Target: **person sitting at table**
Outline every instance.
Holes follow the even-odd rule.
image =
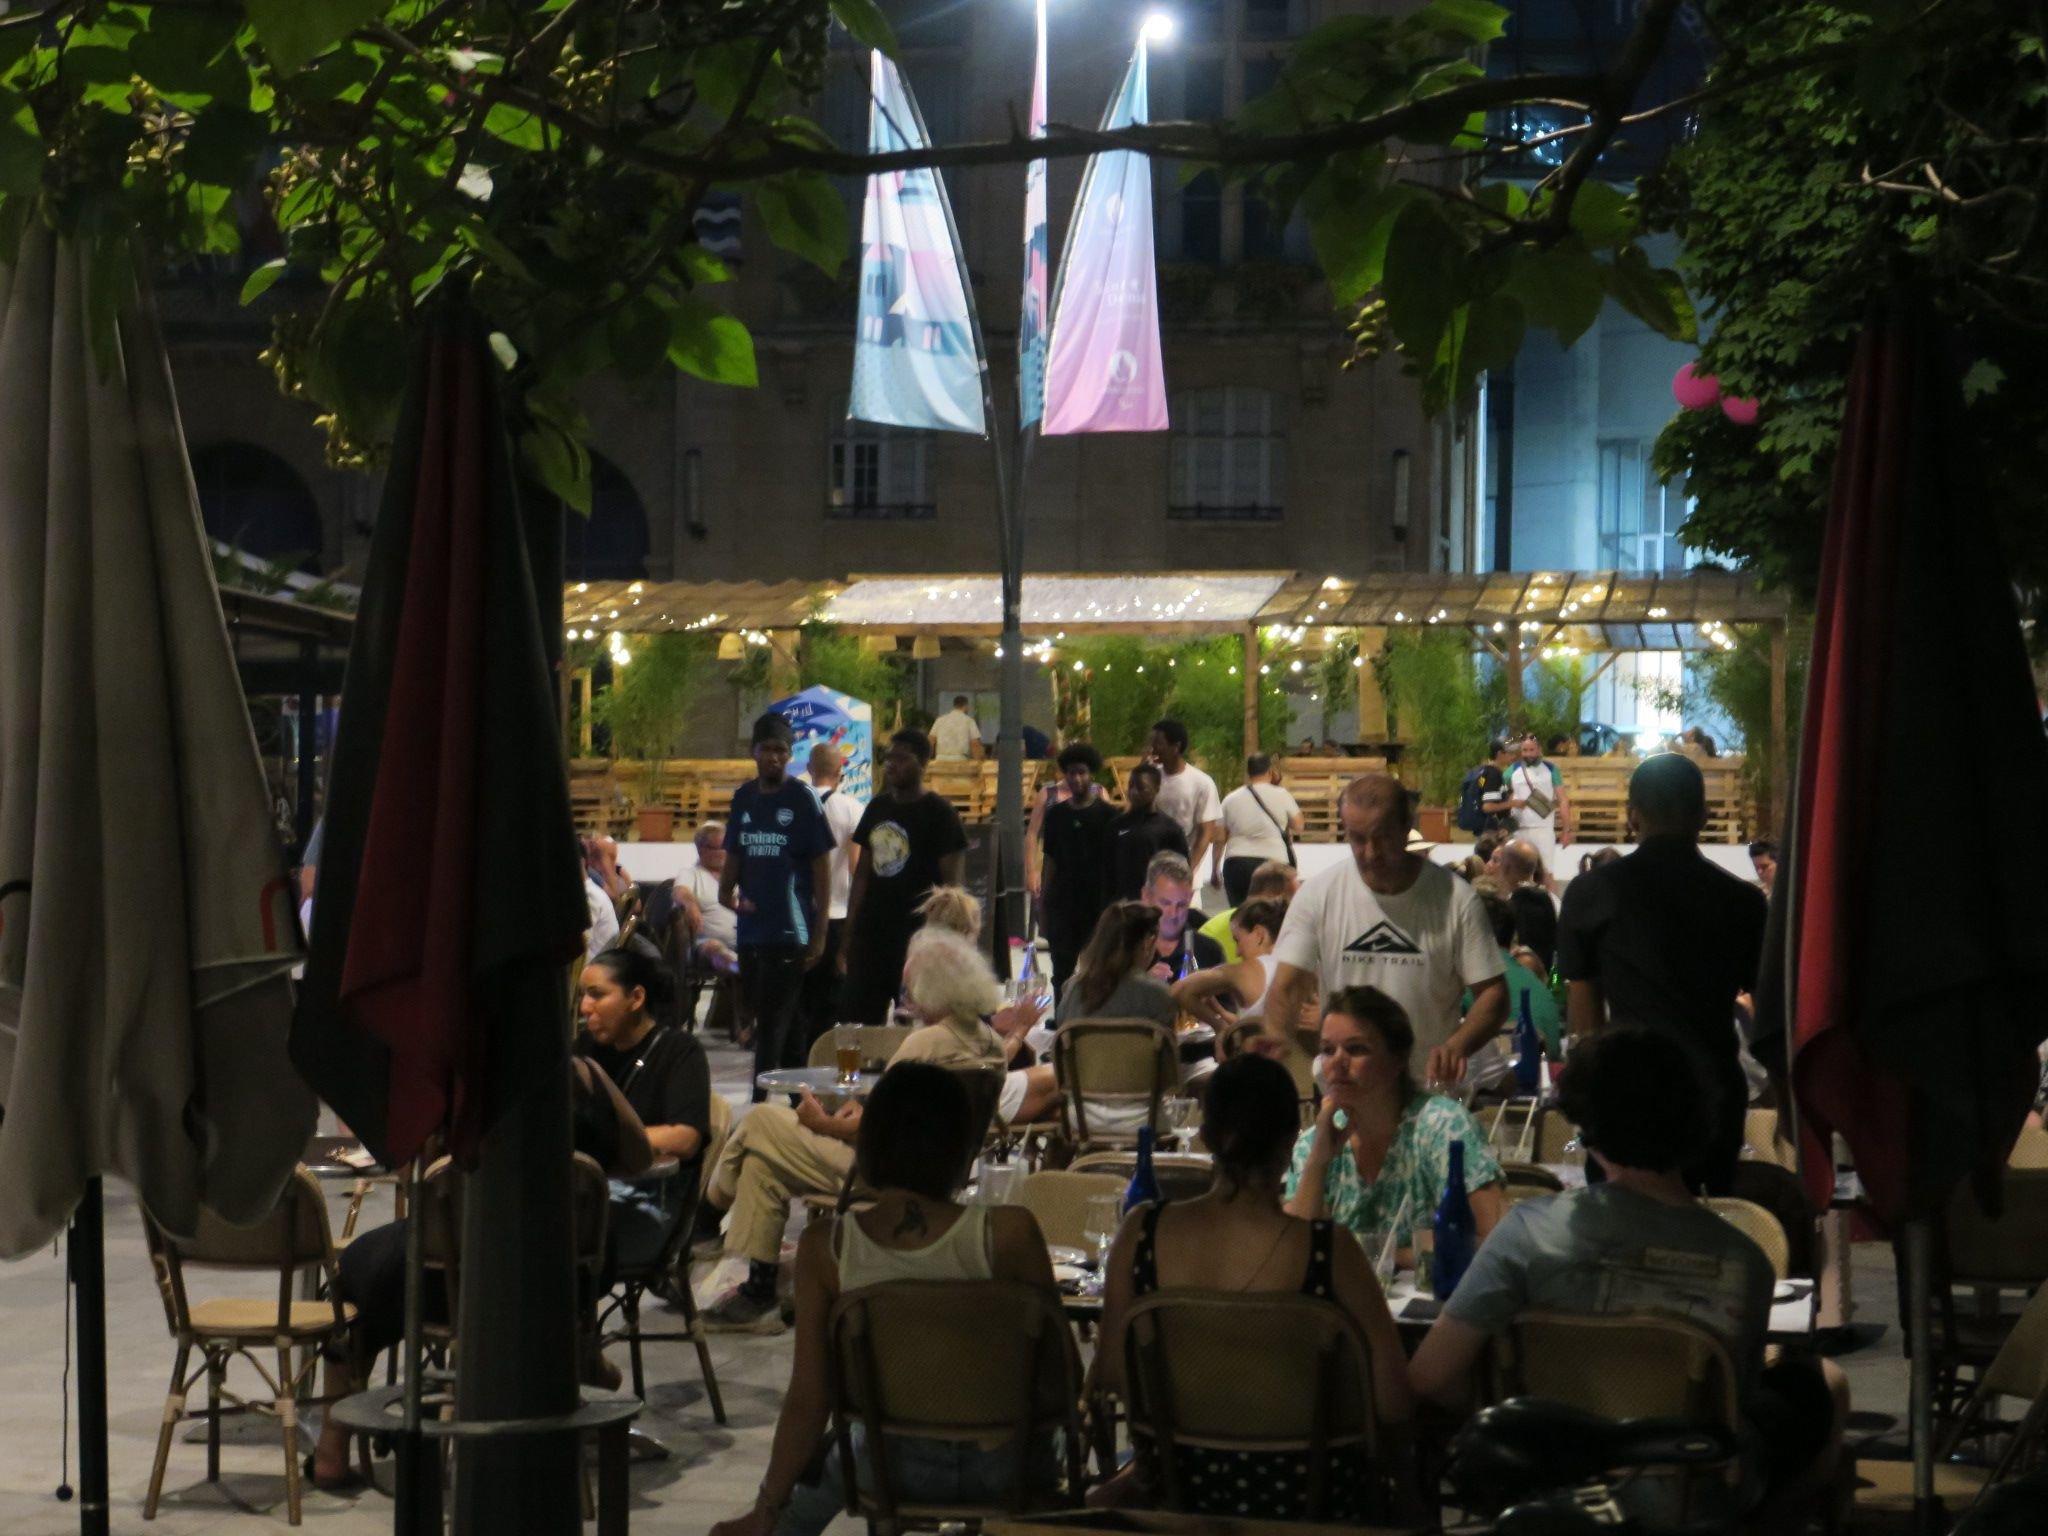
[[[334,1401],[362,1389],[359,1367],[402,1342],[404,1327],[406,1221],[400,1220],[359,1232],[338,1254],[335,1295],[356,1310],[347,1352],[325,1357],[327,1393]],[[630,1103],[610,1079],[587,1060],[571,1059],[573,1149],[591,1157],[613,1178],[630,1179],[645,1173],[655,1157],[645,1129]],[[324,1417],[314,1452],[312,1478],[318,1488],[339,1492],[358,1483],[347,1459],[347,1432],[331,1414]],[[429,1322],[445,1323],[449,1314],[440,1272],[423,1274],[422,1311]],[[596,1359],[586,1361],[586,1373],[616,1387],[616,1374]]]
[[[1560,1055],[1563,1020],[1550,987],[1550,970],[1537,953],[1522,941],[1517,922],[1517,910],[1490,875],[1473,885],[1502,952],[1508,996],[1508,1031],[1518,1028],[1523,996],[1527,994],[1532,1021],[1543,1041],[1546,1052],[1554,1058]],[[1537,898],[1548,911],[1547,899],[1537,893]]]
[[[1410,1363],[1410,1383],[1417,1396],[1453,1409],[1465,1407],[1486,1344],[1526,1309],[1595,1314],[1650,1310],[1682,1317],[1722,1339],[1739,1376],[1738,1397],[1749,1430],[1749,1485],[1765,1489],[1765,1504],[1746,1528],[1774,1528],[1826,1485],[1839,1460],[1848,1404],[1846,1378],[1832,1363],[1797,1357],[1763,1365],[1775,1276],[1767,1258],[1751,1239],[1695,1198],[1681,1174],[1712,1137],[1707,1097],[1692,1053],[1671,1034],[1627,1025],[1578,1043],[1560,1083],[1561,1108],[1607,1179],[1572,1193],[1520,1202],[1485,1243]]]
[[[616,1084],[644,1126],[655,1155],[679,1163],[676,1173],[648,1186],[614,1186],[607,1245],[613,1266],[641,1267],[658,1259],[680,1196],[698,1176],[698,1162],[710,1138],[710,1074],[704,1049],[694,1035],[660,1022],[668,1015],[674,980],[664,965],[631,947],[606,951],[584,966],[578,1010],[584,1031],[575,1044],[576,1054],[600,1068]]]
[[[752,1509],[713,1527],[712,1536],[816,1536],[847,1508],[839,1458],[827,1448],[829,1315],[839,1296],[871,1285],[903,1281],[1007,1281],[1058,1294],[1043,1236],[1030,1212],[1016,1206],[962,1206],[955,1199],[980,1143],[966,1088],[954,1074],[923,1061],[892,1065],[873,1092],[857,1138],[856,1165],[875,1198],[872,1208],[808,1226],[798,1246],[796,1269],[797,1336],[789,1383],[778,1415],[770,1458]],[[980,1499],[1012,1485],[1021,1461],[1014,1443],[981,1447],[892,1434],[890,1445],[896,1497],[908,1504]],[[1058,1474],[1049,1440],[1032,1448],[1030,1476],[1050,1486]],[[820,1479],[805,1483],[806,1470],[819,1460],[821,1447],[827,1447]],[[865,1461],[866,1449],[856,1428],[854,1453]]]
[[[1285,899],[1253,896],[1231,913],[1231,931],[1238,958],[1215,968],[1199,971],[1175,983],[1169,993],[1178,1011],[1195,1016],[1222,1032],[1237,1023],[1262,1020],[1264,1002],[1274,974],[1273,946],[1288,908]]]
[[[923,926],[920,930],[938,929],[961,935],[972,942],[980,936],[982,917],[981,903],[963,886],[936,885],[914,909]]]
[[[785,1328],[777,1290],[782,1239],[793,1202],[807,1195],[837,1196],[847,1181],[866,1108],[854,1098],[829,1111],[809,1092],[802,1093],[794,1110],[775,1102],[753,1106],[728,1139],[713,1169],[704,1200],[714,1209],[731,1212],[725,1229],[724,1257],[699,1289],[706,1326],[714,1331],[774,1334]],[[1001,1067],[1016,1051],[1017,1022],[1036,1015],[999,1010],[1000,990],[987,961],[970,941],[946,930],[925,928],[913,936],[906,961],[905,990],[910,1011],[924,1021],[890,1059],[962,1067]],[[1006,1125],[1037,1120],[1049,1113],[1060,1097],[1051,1066],[1006,1070],[996,1112]],[[1005,1024],[1000,1032],[988,1022],[992,1016]]]
[[[1282,1185],[1299,1122],[1296,1086],[1286,1069],[1272,1060],[1246,1053],[1219,1065],[1203,1094],[1202,1142],[1214,1158],[1214,1182],[1208,1194],[1166,1205],[1149,1204],[1127,1217],[1108,1256],[1101,1325],[1093,1369],[1094,1384],[1114,1392],[1123,1388],[1124,1326],[1133,1301],[1159,1290],[1304,1294],[1336,1305],[1358,1326],[1369,1348],[1375,1409],[1382,1423],[1405,1421],[1410,1411],[1405,1355],[1382,1289],[1359,1244],[1339,1237],[1331,1219],[1301,1220],[1282,1205]],[[1308,1484],[1298,1452],[1220,1454],[1182,1445],[1175,1449],[1177,1478],[1194,1514],[1297,1521],[1308,1518]],[[1362,1498],[1374,1474],[1358,1453],[1337,1453],[1331,1469],[1330,1523],[1362,1523],[1366,1513]],[[1158,1484],[1158,1471],[1145,1447],[1130,1469],[1090,1503],[1136,1502]]]
[[[1330,1216],[1362,1240],[1395,1227],[1403,1237],[1431,1217],[1445,1189],[1451,1142],[1463,1142],[1466,1187],[1482,1244],[1506,1211],[1502,1171],[1481,1128],[1457,1098],[1421,1092],[1412,1077],[1413,1028],[1402,1006],[1374,987],[1344,987],[1325,1000],[1316,1068],[1323,1099],[1314,1126],[1299,1133],[1286,1183],[1287,1210],[1307,1220]]]
[[[1166,985],[1150,974],[1155,958],[1160,921],[1160,911],[1139,901],[1118,901],[1107,907],[1098,921],[1055,1012],[1055,1025],[1083,1018],[1146,1018],[1172,1029],[1179,1014]]]

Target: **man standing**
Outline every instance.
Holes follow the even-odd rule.
[[[830,890],[825,957],[805,975],[802,1009],[807,1045],[816,1040],[835,1023],[839,970],[837,962],[843,943],[853,867],[861,851],[852,841],[866,803],[840,788],[843,763],[839,747],[822,741],[813,747],[808,760],[808,777],[819,799],[835,843],[830,862]]]
[[[1403,1006],[1428,1063],[1428,1081],[1449,1084],[1463,1079],[1467,1059],[1491,1041],[1507,1017],[1503,961],[1484,910],[1470,886],[1409,848],[1411,812],[1407,790],[1385,773],[1368,773],[1350,782],[1340,798],[1340,821],[1352,858],[1308,879],[1291,905],[1275,948],[1277,965],[1265,1019],[1272,1050],[1295,1048],[1288,1026],[1319,985],[1323,997],[1352,986],[1373,986]],[[1474,996],[1461,1024],[1460,1003],[1467,988]]]
[[[1038,885],[1043,914],[1043,928],[1050,948],[1055,996],[1063,989],[1104,908],[1115,898],[1111,886],[1112,828],[1118,816],[1094,780],[1102,765],[1099,753],[1085,741],[1066,746],[1057,759],[1067,797],[1046,807],[1040,826],[1040,862]]]
[[[1569,841],[1569,809],[1560,774],[1543,758],[1539,742],[1532,734],[1521,740],[1518,759],[1508,775],[1508,804],[1517,835],[1536,847],[1546,871],[1560,843]]]
[[[1505,739],[1495,738],[1490,742],[1488,759],[1470,771],[1462,787],[1457,825],[1477,838],[1490,832],[1505,831],[1509,827],[1507,776],[1515,761],[1515,750]]]
[[[1141,762],[1130,769],[1125,788],[1126,809],[1110,825],[1111,897],[1118,900],[1140,899],[1150,861],[1161,851],[1172,851],[1185,858],[1189,848],[1184,832],[1172,818],[1155,808],[1162,781],[1161,770],[1154,764]]]
[[[967,695],[956,695],[953,700],[953,710],[934,723],[931,738],[938,760],[963,761],[983,755],[980,728],[971,711]]]
[[[1226,836],[1221,855],[1221,881],[1229,906],[1233,909],[1247,899],[1248,886],[1254,871],[1268,861],[1293,862],[1292,840],[1304,832],[1304,815],[1290,793],[1278,784],[1274,759],[1259,752],[1246,757],[1244,783],[1222,799],[1220,813]]]
[[[840,967],[847,979],[841,1007],[845,1019],[870,1025],[885,1022],[902,984],[904,961],[917,920],[915,909],[935,885],[959,885],[968,842],[958,814],[943,797],[924,788],[923,773],[933,748],[922,731],[907,729],[895,732],[883,759],[883,791],[867,806],[852,837],[862,853],[853,874]]]
[[[1698,765],[1682,754],[1662,753],[1647,759],[1630,778],[1627,812],[1637,851],[1578,877],[1566,890],[1558,937],[1558,966],[1569,983],[1566,1019],[1575,1038],[1612,1026],[1637,1025],[1675,1035],[1691,1048],[1712,1099],[1713,1134],[1704,1153],[1685,1170],[1692,1187],[1728,1194],[1743,1141],[1748,1091],[1739,1056],[1734,1004],[1739,993],[1753,992],[1768,908],[1763,892],[1706,859],[1697,846],[1707,813],[1704,780]]]
[[[1177,853],[1165,851],[1154,856],[1146,872],[1140,900],[1160,914],[1155,959],[1149,973],[1169,986],[1197,969],[1191,945],[1195,931],[1208,917],[1193,907],[1193,876],[1188,862]]]
[[[1187,760],[1189,735],[1183,723],[1171,718],[1158,721],[1151,734],[1150,750],[1163,775],[1157,798],[1158,809],[1174,820],[1186,841],[1190,866],[1199,877],[1209,848],[1222,846],[1224,830],[1220,800],[1213,778]]]
[[[1756,878],[1757,887],[1768,897],[1772,894],[1778,865],[1777,846],[1772,840],[1760,839],[1749,843],[1747,850]]]
[[[794,735],[787,720],[772,711],[758,717],[751,735],[757,779],[735,789],[725,837],[728,859],[719,879],[719,901],[738,914],[741,1010],[754,1024],[755,1073],[803,1064],[807,1050],[797,1018],[805,972],[822,961],[827,929],[821,907],[829,895],[832,835],[816,796],[808,786],[787,776]],[[757,1085],[752,1096],[757,1103],[767,1096]]]

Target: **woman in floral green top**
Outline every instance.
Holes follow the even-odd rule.
[[[1285,1187],[1288,1212],[1303,1219],[1331,1218],[1361,1237],[1400,1221],[1403,1238],[1434,1212],[1446,1184],[1449,1144],[1461,1140],[1465,1147],[1465,1181],[1481,1242],[1506,1211],[1501,1168],[1477,1122],[1455,1098],[1421,1093],[1409,1073],[1414,1031],[1401,1005],[1375,988],[1354,986],[1335,993],[1326,1003],[1319,1044],[1323,1100],[1315,1125],[1298,1136]]]

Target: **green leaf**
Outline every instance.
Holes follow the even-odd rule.
[[[545,150],[548,146],[547,124],[538,115],[519,107],[499,103],[489,107],[483,125],[484,131],[509,146],[528,151]]]
[[[1980,400],[1995,394],[2007,378],[2002,368],[1987,358],[1979,358],[1972,363],[1961,380],[1961,389],[1966,404],[1975,404]]]
[[[265,53],[279,74],[295,73],[354,29],[382,15],[389,8],[390,0],[246,0],[246,10]]]
[[[1634,237],[1638,226],[1637,210],[1630,198],[1607,182],[1590,179],[1579,187],[1572,201],[1570,223],[1573,230],[1589,247],[1598,248],[1620,245]]]
[[[720,312],[701,299],[685,294],[677,304],[672,317],[668,356],[678,369],[713,383],[755,387],[758,383],[758,371],[753,339],[741,321]]]
[[[44,162],[44,145],[37,121],[29,105],[11,92],[0,91],[0,193],[31,194],[39,188]]]
[[[550,424],[542,423],[520,437],[521,454],[544,486],[574,510],[587,517],[592,509],[591,467],[587,450],[571,436]]]
[[[232,14],[157,8],[150,13],[148,29],[135,38],[128,54],[133,71],[180,105],[199,106],[218,95],[240,75],[246,81],[246,72],[239,59],[230,54],[238,25]]]
[[[850,234],[846,208],[839,191],[825,175],[813,172],[789,172],[761,183],[755,192],[756,207],[773,244],[803,258],[829,275],[836,275],[845,259]]]
[[[724,262],[701,245],[692,243],[675,252],[674,263],[689,279],[693,285],[713,285],[730,281],[731,271]]]
[[[1504,34],[1509,14],[1507,10],[1486,0],[1433,0],[1410,17],[1411,23],[1464,38],[1474,44],[1483,44],[1498,39]]]
[[[833,15],[855,41],[865,47],[877,49],[892,55],[896,52],[896,41],[891,27],[873,0],[830,0]]]
[[[1387,304],[1389,325],[1405,350],[1417,357],[1433,356],[1454,312],[1464,298],[1469,262],[1464,240],[1433,201],[1412,201],[1395,220],[1386,251],[1382,288]]]
[[[1603,269],[1608,292],[1633,314],[1660,333],[1674,340],[1689,342],[1697,340],[1696,318],[1692,305],[1677,274],[1669,270],[1652,268],[1646,255],[1637,247],[1629,246],[1618,253],[1612,265]]]
[[[242,288],[239,302],[245,306],[252,303],[283,277],[289,269],[287,261],[282,257],[265,263],[254,270]]]
[[[1519,301],[1529,323],[1551,330],[1562,346],[1569,347],[1595,322],[1606,297],[1601,270],[1587,251],[1575,241],[1562,241],[1550,248],[1516,247],[1509,257],[1509,274],[1502,291]]]
[[[1504,370],[1512,365],[1520,349],[1526,330],[1526,318],[1523,307],[1515,298],[1504,293],[1496,293],[1476,300],[1470,307],[1461,358],[1462,374],[1456,391],[1461,396],[1481,372]]]
[[[646,295],[641,295],[621,305],[611,316],[607,328],[612,365],[627,378],[642,378],[652,373],[662,361],[670,345],[671,321],[661,304]]]

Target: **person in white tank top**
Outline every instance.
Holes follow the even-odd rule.
[[[1016,1281],[1058,1296],[1044,1239],[1032,1215],[1019,1206],[965,1207],[955,1200],[980,1143],[964,1087],[951,1070],[915,1060],[891,1066],[867,1101],[855,1157],[860,1179],[876,1193],[872,1208],[806,1228],[797,1254],[795,1355],[766,1470],[753,1508],[714,1527],[711,1536],[818,1536],[846,1506],[839,1456],[826,1455],[824,1476],[814,1485],[800,1481],[828,1434],[827,1356],[829,1314],[841,1294],[896,1281]],[[1002,1498],[1015,1480],[1018,1458],[1013,1444],[985,1447],[892,1434],[892,1471],[898,1499],[913,1503],[980,1502]],[[1051,1440],[1033,1450],[1032,1478],[1050,1488],[1058,1476]],[[867,1455],[856,1428],[855,1455]]]
[[[1225,1034],[1236,1024],[1263,1020],[1265,1006],[1277,967],[1273,947],[1288,905],[1284,899],[1273,897],[1252,898],[1233,911],[1230,930],[1241,958],[1235,963],[1199,971],[1174,985],[1171,996],[1180,1010],[1217,1028],[1219,1057]]]

